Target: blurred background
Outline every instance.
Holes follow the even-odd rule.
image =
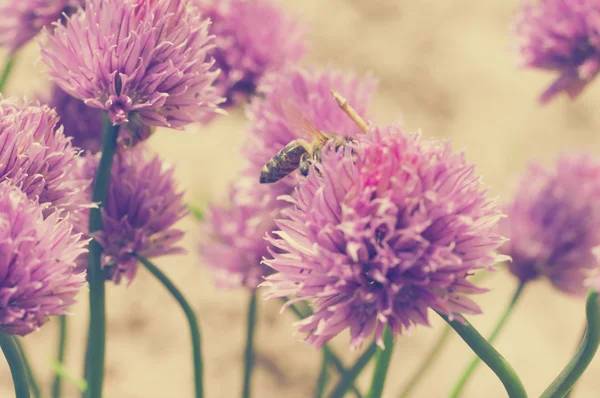
[[[311,51],[304,63],[324,65],[330,62],[359,73],[372,71],[381,81],[374,105],[377,123],[402,119],[408,130],[422,130],[423,135],[451,139],[456,150],[466,149],[469,161],[476,163],[493,196],[508,198],[518,174],[530,160],[552,161],[560,152],[584,150],[600,155],[600,80],[590,86],[575,103],[561,97],[544,107],[537,106],[537,97],[552,79],[551,75],[519,69],[510,24],[519,1],[361,0],[284,0],[284,7],[311,26]],[[131,286],[108,286],[108,333],[105,393],[107,398],[187,397],[192,395],[192,362],[187,324],[181,311],[157,282],[142,269]],[[184,242],[190,254],[155,261],[193,303],[201,322],[205,367],[206,397],[212,398],[240,396],[248,292],[217,290],[196,255],[200,234],[196,222],[190,217],[181,224],[188,232]],[[584,299],[566,297],[542,282],[529,285],[496,346],[521,376],[531,397],[538,396],[569,360],[579,340],[584,325]],[[244,163],[239,151],[244,141],[244,111],[238,110],[216,120],[209,128],[193,127],[184,132],[160,130],[150,139],[150,145],[164,158],[177,165],[177,176],[189,202],[203,208],[212,200],[219,200]],[[257,354],[253,385],[254,397],[311,397],[322,355],[302,341],[302,335],[294,335],[293,315],[287,312],[280,315],[278,302],[260,302],[256,340]],[[398,339],[383,396],[395,397],[443,329],[443,322],[432,313],[432,329],[420,328]],[[414,397],[445,397],[473,354],[457,335],[452,337],[441,358],[414,393]],[[516,288],[516,281],[501,270],[482,283],[492,291],[476,299],[486,313],[470,319],[483,335],[487,335]],[[20,53],[16,71],[8,86],[7,95],[32,95],[48,87],[47,77],[40,73],[37,44],[33,43]],[[48,389],[51,379],[50,365],[55,356],[58,322],[54,319],[38,333],[26,336],[25,343],[39,379]],[[70,320],[67,369],[76,375],[82,374],[88,291],[83,292]],[[486,366],[479,366],[463,397],[506,397],[503,387]],[[581,379],[572,397],[596,397],[600,388],[600,355]],[[350,363],[360,354],[348,349],[348,335],[342,334],[332,345]],[[3,361],[0,365],[0,397],[13,396],[8,368]],[[372,374],[369,367],[359,382],[365,389]],[[64,397],[79,396],[74,388],[67,385]]]

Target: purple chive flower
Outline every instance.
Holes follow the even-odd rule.
[[[244,177],[229,191],[229,203],[225,205],[212,205],[204,223],[207,239],[201,243],[200,251],[205,264],[214,271],[219,286],[224,287],[244,286],[254,290],[271,269],[260,264],[262,258],[268,255],[267,247],[271,245],[263,237],[276,228],[274,220],[283,208],[290,205],[276,199],[279,195],[290,194],[297,180],[292,176],[286,177],[283,183],[259,185],[260,171],[264,164],[282,148],[297,137],[296,133],[291,131],[281,104],[282,99],[291,98],[300,109],[317,127],[350,135],[361,134],[357,127],[338,107],[329,90],[336,88],[345,94],[360,113],[365,114],[375,88],[375,82],[370,76],[362,79],[331,68],[322,71],[316,70],[304,71],[297,69],[281,75],[273,74],[266,78],[263,88],[267,94],[265,98],[254,98],[250,110],[250,140],[245,147],[251,163]]]
[[[595,246],[600,245],[600,164],[583,155],[562,155],[553,167],[545,168],[537,164],[532,164],[523,175],[514,198],[505,208],[508,218],[500,223],[500,232],[510,239],[500,250],[513,258],[509,266],[510,271],[523,282],[545,277],[558,289],[570,294],[584,294],[587,288],[584,282],[590,271],[597,269],[599,263],[591,251]]]
[[[219,71],[209,71],[213,64],[207,57],[207,53],[212,47],[211,38],[208,33],[209,20],[202,20],[198,9],[184,0],[86,0],[85,8],[72,15],[65,26],[56,26],[54,32],[46,35],[47,44],[42,47],[42,59],[48,65],[51,78],[67,93],[83,101],[89,106],[107,111],[110,119],[114,125],[128,123],[128,129],[135,134],[146,126],[161,126],[180,129],[193,122],[200,121],[208,114],[218,111],[217,105],[221,100],[212,85]]]
[[[217,286],[226,288],[243,287],[253,290],[263,281],[264,276],[268,274],[271,269],[260,263],[264,257],[268,255],[267,248],[269,244],[264,237],[266,233],[276,229],[275,219],[279,214],[281,207],[277,200],[277,187],[259,185],[254,178],[246,178],[241,179],[229,189],[229,202],[225,205],[213,204],[208,210],[203,226],[206,238],[201,244],[200,251],[204,264],[214,272]]]
[[[558,93],[564,92],[571,98],[578,96],[588,83],[592,81],[600,70],[600,0],[541,0],[526,2],[518,16],[515,28],[520,40],[520,49],[523,64],[527,67],[559,72],[559,76],[540,97],[540,103],[546,103],[555,97]]]
[[[30,199],[37,200],[43,204],[48,204],[44,211],[45,217],[55,211],[71,211],[70,219],[76,223],[80,210],[91,205],[85,194],[91,180],[78,178],[73,174],[77,167],[79,150],[73,147],[58,124],[58,117],[55,111],[44,105],[11,99],[0,98],[0,181],[9,180],[22,189]]]
[[[54,22],[61,20],[64,14],[68,15],[76,10],[83,2],[82,0],[0,0],[0,14],[2,17],[2,24],[0,24],[0,47],[5,47],[11,52],[15,52],[39,33],[42,28],[49,26]]]
[[[319,347],[349,327],[352,347],[360,347],[373,332],[379,345],[383,345],[382,332],[387,324],[396,335],[417,324],[428,325],[428,310],[432,309],[451,317],[457,314],[477,314],[482,311],[467,295],[485,292],[466,279],[477,269],[493,269],[493,264],[503,258],[494,252],[505,240],[492,231],[502,215],[495,202],[487,199],[473,165],[467,164],[463,153],[453,154],[449,143],[441,145],[434,141],[424,141],[417,135],[403,133],[397,125],[382,128],[373,128],[356,144],[348,144],[345,149],[324,151],[321,164],[316,164],[291,197],[286,198],[295,205],[283,211],[283,217],[277,221],[279,228],[271,242],[280,252],[272,253],[273,259],[264,262],[276,271],[267,278],[268,298],[288,297],[312,302],[314,314],[301,321],[299,331],[308,332],[307,340]]]
[[[247,174],[259,179],[261,169],[268,161],[290,142],[302,137],[301,133],[293,131],[282,105],[284,101],[290,101],[297,106],[299,111],[320,131],[331,132],[341,136],[355,136],[363,134],[350,118],[341,110],[331,94],[332,89],[338,90],[364,119],[368,119],[370,115],[368,110],[377,85],[376,81],[370,74],[360,78],[353,74],[331,67],[324,69],[294,69],[281,74],[272,74],[266,77],[260,91],[265,93],[265,98],[255,98],[247,111],[251,124],[248,141],[244,147],[244,152],[250,163]],[[287,183],[292,187],[296,184],[294,178],[286,178]]]
[[[66,308],[75,303],[75,297],[85,282],[85,273],[75,272],[75,259],[86,250],[87,242],[80,240],[80,235],[72,234],[72,224],[60,219],[57,212],[44,219],[43,214],[44,206],[32,201],[19,189],[8,182],[1,182],[0,187],[0,272],[0,332],[15,335],[25,335],[38,329],[46,322],[49,316],[66,314]]]
[[[296,63],[307,53],[307,47],[304,27],[293,18],[289,16],[277,5],[267,0],[196,0],[204,16],[211,19],[210,33],[216,36],[215,42],[216,46],[209,53],[215,60],[215,67],[220,69],[221,73],[216,82],[216,86],[220,94],[227,99],[225,106],[231,106],[244,101],[254,93],[261,78],[267,73],[281,71],[285,65]]]
[[[119,284],[123,276],[130,282],[134,279],[138,265],[137,256],[151,258],[170,254],[185,253],[184,249],[177,245],[183,236],[184,232],[172,226],[187,214],[186,206],[182,202],[183,193],[177,191],[173,174],[175,168],[166,168],[163,162],[157,157],[149,159],[143,148],[134,148],[118,154],[114,160],[109,188],[105,205],[102,209],[103,229],[94,236],[104,248],[103,265],[106,279]],[[87,178],[95,176],[100,154],[82,156],[80,173]],[[87,229],[87,223],[79,228]],[[91,197],[91,188],[87,194]]]

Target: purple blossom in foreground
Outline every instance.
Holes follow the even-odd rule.
[[[0,0],[0,14],[2,17],[2,24],[0,24],[0,47],[5,47],[11,52],[15,52],[39,33],[42,29],[63,18],[63,13],[68,15],[76,10],[83,2],[82,0]]]
[[[0,188],[0,333],[25,335],[38,329],[46,322],[49,316],[66,314],[66,308],[75,303],[75,297],[85,282],[85,273],[76,273],[74,267],[76,258],[86,251],[87,242],[80,240],[80,235],[71,234],[72,225],[65,220],[60,220],[57,212],[44,219],[42,206],[28,198],[21,190],[7,182],[1,182]]]
[[[396,335],[418,324],[428,325],[428,312],[430,308],[451,317],[457,314],[478,314],[482,310],[466,296],[486,291],[466,280],[474,271],[480,269],[493,269],[493,264],[503,258],[494,252],[505,240],[493,232],[501,214],[495,202],[487,199],[472,165],[466,163],[464,153],[454,154],[449,143],[441,145],[434,141],[425,141],[415,134],[405,134],[396,124],[381,128],[373,128],[356,144],[347,145],[344,150],[324,151],[321,164],[316,164],[291,197],[286,198],[295,205],[283,211],[284,217],[276,221],[280,229],[270,241],[281,253],[273,253],[274,258],[264,262],[275,270],[264,285],[268,290],[268,298],[290,297],[294,300],[310,300],[315,314],[299,322],[300,331],[309,333],[307,340],[319,347],[349,327],[352,347],[360,347],[373,332],[379,345],[383,345],[382,332],[387,324]]]
[[[277,188],[265,185],[259,185],[254,178],[243,178],[230,188],[229,195],[229,200],[226,205],[214,204],[210,207],[206,215],[206,219],[203,223],[203,232],[207,238],[201,243],[200,251],[204,264],[213,271],[217,282],[217,286],[228,288],[244,286],[252,290],[256,289],[270,269],[261,263],[263,257],[268,256],[267,248],[269,244],[265,238],[266,233],[276,229],[275,219],[279,214],[282,205],[275,199],[278,195]]]
[[[292,141],[302,137],[297,131],[293,131],[282,105],[283,102],[289,100],[298,107],[299,111],[318,129],[325,132],[333,132],[338,135],[354,137],[363,134],[350,118],[341,110],[331,94],[332,89],[338,90],[364,119],[369,119],[370,115],[368,111],[377,85],[376,81],[370,74],[360,78],[353,74],[331,67],[322,70],[316,69],[294,69],[282,74],[271,74],[265,80],[259,91],[266,93],[264,98],[254,98],[247,113],[251,123],[248,142],[244,146],[244,153],[251,163],[246,173],[258,179],[262,168],[271,158]],[[292,188],[295,184],[295,178],[285,178]]]
[[[86,198],[85,192],[91,180],[79,178],[73,174],[76,169],[79,150],[73,147],[58,125],[58,117],[55,111],[46,106],[12,99],[4,99],[0,98],[0,181],[10,180],[24,191],[30,199],[49,205],[44,211],[45,216],[55,211],[67,210],[71,212],[70,220],[76,222],[80,210],[91,205],[90,199]]]
[[[216,36],[215,41],[216,46],[209,53],[215,60],[215,67],[220,69],[221,73],[216,82],[216,86],[222,96],[227,98],[226,106],[231,106],[244,101],[254,93],[261,78],[267,73],[281,71],[285,65],[296,63],[306,54],[307,48],[304,28],[295,19],[288,15],[277,5],[267,0],[196,0],[204,16],[211,19],[210,33]]]
[[[564,92],[571,98],[575,98],[596,76],[600,70],[600,0],[541,0],[539,1],[529,1],[525,3],[517,20],[515,28],[520,40],[520,48],[523,64],[527,67],[559,72],[559,76],[545,92],[540,96],[540,103],[546,103],[555,97],[558,93]]]
[[[510,271],[523,282],[545,277],[558,289],[571,294],[584,294],[587,289],[585,282],[590,271],[597,269],[599,264],[592,251],[595,246],[600,245],[600,164],[583,155],[562,155],[553,167],[545,168],[536,164],[531,165],[523,176],[514,198],[505,208],[508,218],[500,222],[500,232],[510,239],[500,250],[513,258],[509,266]]]
[[[188,213],[186,207],[182,202],[183,193],[177,191],[173,174],[175,168],[166,168],[163,162],[157,157],[149,159],[143,148],[139,147],[122,152],[115,157],[105,206],[102,208],[103,230],[94,235],[104,248],[103,265],[106,278],[118,285],[123,276],[130,282],[134,279],[138,266],[137,256],[151,258],[170,254],[185,253],[184,249],[177,245],[184,235],[183,231],[172,227]],[[81,172],[85,178],[95,177],[100,155],[85,155],[81,160]],[[87,223],[79,227],[87,231]],[[87,194],[91,197],[91,188]]]
[[[359,112],[366,112],[375,88],[375,82],[370,76],[362,79],[332,68],[321,71],[314,69],[309,71],[295,70],[282,75],[271,74],[262,87],[269,94],[262,98],[256,97],[252,103],[250,113],[251,118],[250,141],[245,145],[251,164],[243,178],[229,191],[229,201],[226,205],[216,204],[211,207],[203,224],[208,238],[201,243],[201,253],[205,264],[214,271],[219,286],[224,287],[244,286],[254,290],[271,269],[259,263],[268,253],[266,248],[271,245],[263,237],[276,228],[275,221],[281,210],[290,204],[275,199],[280,195],[291,193],[296,180],[293,176],[286,177],[287,183],[260,185],[259,180],[261,166],[298,135],[291,130],[281,105],[281,99],[291,98],[311,121],[322,128],[354,135],[361,132],[340,109],[331,96],[330,88],[337,88],[347,96]]]
[[[51,78],[66,92],[93,107],[107,111],[113,125],[128,123],[128,130],[136,135],[144,126],[162,126],[180,129],[193,122],[200,121],[208,114],[218,111],[217,105],[221,100],[212,84],[218,75],[218,71],[209,71],[213,64],[207,57],[207,52],[212,48],[211,39],[208,33],[209,20],[202,20],[198,9],[184,0],[86,0],[85,10],[80,10],[68,19],[66,26],[56,26],[54,32],[46,35],[46,44],[42,46],[42,60],[48,65]]]

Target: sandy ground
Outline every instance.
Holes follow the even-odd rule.
[[[517,69],[509,27],[517,1],[347,0],[286,0],[286,7],[312,26],[312,51],[306,63],[332,63],[361,72],[371,71],[382,80],[375,106],[378,121],[387,122],[401,117],[410,130],[422,129],[424,136],[450,137],[457,149],[466,148],[469,160],[475,162],[496,196],[507,197],[517,174],[530,159],[552,160],[560,151],[581,149],[599,153],[600,113],[592,111],[600,102],[600,81],[595,84],[574,103],[561,98],[543,109],[536,105],[536,97],[552,76]],[[106,396],[112,398],[188,397],[192,395],[190,345],[184,317],[160,286],[143,271],[131,286],[108,287],[108,330]],[[200,236],[191,218],[182,224],[189,232],[184,242],[191,255],[163,259],[157,262],[187,295],[195,307],[202,323],[207,397],[238,397],[241,387],[246,291],[216,291],[209,275],[194,254]],[[522,377],[532,398],[539,395],[569,359],[583,327],[584,301],[557,293],[542,282],[529,285],[510,323],[497,342],[497,347]],[[200,205],[221,196],[244,162],[239,153],[244,127],[243,112],[235,112],[206,129],[195,128],[185,132],[161,131],[151,139],[151,145],[168,160],[177,164],[177,178],[187,190],[187,200]],[[310,397],[319,363],[319,354],[293,334],[292,314],[279,315],[277,304],[261,302],[257,342],[258,357],[254,383],[254,397]],[[384,396],[394,398],[440,332],[441,321],[432,315],[432,329],[422,328],[398,339]],[[415,392],[415,397],[445,397],[472,353],[455,335],[423,384]],[[515,280],[501,271],[483,283],[493,290],[478,300],[487,314],[471,319],[483,334],[488,333],[516,286]],[[48,366],[55,350],[56,322],[51,322],[38,333],[28,336],[25,341],[40,379],[47,387],[51,378]],[[20,95],[42,89],[47,83],[33,65],[37,57],[35,44],[23,52],[17,73],[8,88],[8,95]],[[80,374],[88,293],[84,292],[71,320],[68,368],[75,374]],[[506,397],[497,378],[482,365],[463,397]],[[582,379],[573,397],[598,397],[600,364],[597,357]],[[0,363],[0,397],[13,396],[7,366]],[[349,362],[359,354],[348,351],[346,334],[334,341],[334,346]],[[362,386],[368,385],[369,371],[359,380]],[[70,387],[63,396],[79,396]]]

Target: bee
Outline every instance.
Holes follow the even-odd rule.
[[[310,169],[311,161],[319,162],[322,149],[327,146],[337,149],[354,140],[350,137],[344,137],[329,133],[321,132],[294,106],[289,102],[284,102],[282,106],[286,115],[289,127],[295,134],[306,138],[300,138],[292,141],[288,144],[267,162],[261,171],[260,178],[260,184],[277,182],[298,169],[303,176],[307,176]],[[332,90],[333,96],[342,110],[356,123],[363,133],[367,131],[367,124],[337,91]]]

